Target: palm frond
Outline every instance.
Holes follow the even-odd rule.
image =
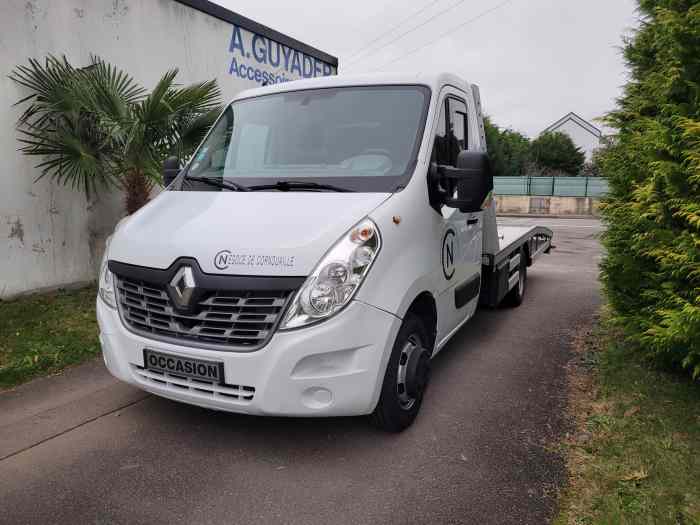
[[[177,115],[181,114],[204,113],[211,111],[220,105],[221,92],[215,79],[210,81],[194,84],[180,88],[173,89],[167,95],[169,105],[173,108],[173,112]]]
[[[202,141],[223,110],[223,106],[216,106],[208,111],[201,113],[191,115],[189,119],[182,121],[177,131],[177,136],[171,145],[168,155],[175,155],[182,159],[185,159],[192,155],[195,149]]]
[[[172,118],[173,110],[168,101],[168,92],[173,89],[175,77],[179,73],[176,68],[165,73],[148,96],[137,105],[137,114],[140,121],[144,123],[155,125],[161,125]]]
[[[203,82],[184,87],[175,84],[178,69],[167,71],[149,94],[126,72],[96,56],[92,56],[89,66],[82,68],[74,68],[66,58],[49,55],[43,63],[31,58],[27,65],[18,65],[9,78],[29,91],[15,105],[26,105],[17,123],[22,154],[42,157],[37,167],[40,171],[39,178],[48,177],[58,183],[81,189],[90,194],[104,187],[122,183],[127,174],[142,174],[149,182],[143,188],[160,180],[161,165],[166,156],[175,152],[183,158],[189,156],[214,121],[219,111],[220,91],[215,81]]]
[[[60,58],[50,55],[45,60],[44,65],[34,59],[29,59],[29,66],[19,65],[10,73],[9,78],[18,84],[28,89],[31,93],[20,100],[15,105],[29,102],[29,105],[17,120],[19,125],[29,122],[40,122],[54,114],[62,112],[79,110],[83,102],[79,97],[74,96],[74,87],[76,75],[76,71],[70,64],[65,57]]]
[[[146,91],[143,87],[138,85],[134,79],[124,71],[120,70],[113,65],[105,62],[99,56],[91,55],[91,65],[83,70],[88,76],[92,86],[102,98],[103,106],[117,105],[118,107],[133,104],[145,97]]]
[[[82,189],[86,194],[91,195],[101,188],[112,186],[117,181],[113,170],[105,169],[108,162],[98,144],[94,143],[89,143],[67,127],[62,127],[49,133],[44,130],[34,131],[30,129],[21,129],[19,141],[23,145],[20,149],[23,153],[44,158],[35,167],[41,171],[36,181],[47,176],[56,182],[77,189]]]

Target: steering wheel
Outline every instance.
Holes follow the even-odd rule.
[[[391,154],[390,154],[389,150],[381,148],[370,148],[362,151],[362,152],[355,156],[374,155],[387,156],[385,157],[391,158]]]
[[[368,148],[357,154],[342,161],[342,164],[349,169],[355,169],[375,171],[380,170],[384,173],[390,172],[393,162],[389,150],[378,148]]]

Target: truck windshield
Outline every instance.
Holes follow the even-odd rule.
[[[429,89],[423,86],[373,86],[307,90],[269,95],[237,101],[227,107],[190,162],[186,176],[193,178],[209,178],[224,182],[229,181],[245,187],[276,191],[280,182],[287,191],[294,189],[313,191],[313,186],[328,185],[350,191],[389,192],[404,184],[414,168],[427,112]],[[222,191],[223,185],[211,184],[186,184],[183,189]]]

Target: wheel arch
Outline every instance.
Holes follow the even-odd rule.
[[[437,305],[435,299],[431,293],[427,291],[423,291],[414,298],[407,310],[405,315],[413,314],[420,318],[425,324],[430,339],[428,342],[430,350],[434,351],[437,335],[437,320],[438,322]]]
[[[532,265],[533,263],[532,257],[530,251],[530,242],[526,242],[525,244],[524,242],[523,248],[525,253],[526,261],[526,266],[528,267]]]

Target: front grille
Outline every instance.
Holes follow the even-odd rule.
[[[140,366],[132,365],[131,366],[137,380],[146,386],[149,386],[168,390],[173,392],[186,391],[191,394],[199,396],[214,397],[221,397],[247,404],[252,402],[255,392],[254,386],[218,384],[208,381],[181,376],[170,373],[148,370]]]
[[[227,349],[239,348],[249,350],[261,347],[269,340],[291,295],[291,291],[243,291],[213,290],[203,292],[191,312],[186,313],[176,310],[163,286],[115,275],[117,284],[118,305],[123,322],[135,332],[154,338],[181,343],[188,342],[193,346],[212,347]]]

